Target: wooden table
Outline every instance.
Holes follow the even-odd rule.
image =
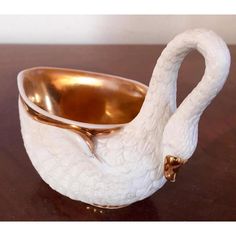
[[[144,220],[236,220],[236,82],[234,78],[236,74],[236,46],[230,46],[232,61],[230,76],[223,90],[203,115],[200,124],[199,143],[196,151],[191,159],[180,171],[176,183],[168,183],[159,191],[149,198],[125,208],[117,210],[102,210],[86,205],[63,196],[51,189],[39,176],[33,167],[25,151],[20,132],[17,103],[18,93],[16,83],[17,73],[23,69],[35,66],[49,66],[75,68],[119,75],[148,84],[155,63],[164,46],[153,45],[147,46],[65,46],[21,45],[0,45],[0,127],[1,134],[0,151],[0,220]],[[187,57],[179,73],[178,88],[178,104],[189,93],[198,82],[204,71],[204,60],[198,53],[194,52]]]

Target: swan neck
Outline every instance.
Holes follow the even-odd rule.
[[[140,113],[137,117],[137,119],[150,119],[150,112],[152,115],[153,119],[156,119],[157,127],[159,121],[161,126],[164,126],[172,114],[178,112],[185,113],[189,117],[199,113],[199,116],[211,101],[222,88],[229,72],[230,58],[229,50],[223,40],[212,31],[201,29],[187,31],[175,37],[167,46],[163,51],[156,64],[149,85],[149,89],[147,95]],[[179,68],[186,55],[195,49],[202,54],[205,60],[205,64],[206,68],[202,79],[198,84],[182,103],[176,111],[176,87]]]

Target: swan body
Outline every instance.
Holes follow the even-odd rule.
[[[191,157],[197,145],[198,125],[201,114],[222,88],[229,72],[230,60],[229,50],[223,40],[213,32],[205,29],[193,29],[176,36],[166,47],[159,58],[153,72],[145,99],[139,114],[130,122],[117,131],[108,135],[94,137],[95,158],[89,156],[89,150],[85,150],[78,135],[68,130],[38,122],[30,117],[19,99],[19,110],[21,125],[21,129],[25,147],[34,167],[45,182],[49,184],[56,191],[73,199],[95,205],[115,207],[127,205],[145,198],[151,195],[163,186],[166,181],[164,174],[164,165],[165,157],[169,155],[181,158],[185,161]],[[197,50],[204,56],[206,67],[203,78],[189,95],[185,99],[180,106],[176,109],[176,82],[179,68],[185,56],[193,49]]]

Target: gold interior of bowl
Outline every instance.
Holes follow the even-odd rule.
[[[35,68],[24,72],[23,88],[28,99],[36,105],[51,114],[64,118],[85,123],[100,124],[121,124],[130,122],[139,112],[145,97],[147,88],[145,86],[134,81],[127,80],[114,76],[67,69],[47,68]]]

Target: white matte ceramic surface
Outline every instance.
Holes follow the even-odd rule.
[[[198,129],[198,124],[201,114],[222,88],[229,72],[230,60],[229,50],[223,40],[213,32],[205,29],[193,29],[178,35],[164,49],[155,66],[146,97],[140,112],[134,120],[112,135],[97,137],[95,141],[95,153],[98,158],[89,158],[81,148],[79,142],[78,135],[67,130],[40,123],[32,119],[26,112],[19,102],[19,106],[22,134],[27,152],[34,166],[44,181],[57,191],[73,199],[92,204],[115,206],[126,205],[146,198],[162,187],[166,180],[163,174],[164,158],[168,155],[177,156],[187,160],[193,153],[197,145]],[[205,58],[206,68],[203,78],[176,110],[176,82],[179,68],[185,56],[193,49],[197,49]]]

